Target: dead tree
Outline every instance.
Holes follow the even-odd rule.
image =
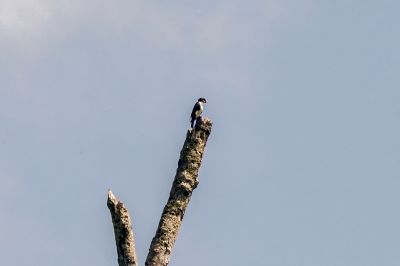
[[[151,243],[145,265],[148,266],[167,266],[169,262],[172,249],[177,237],[183,218],[185,212],[190,200],[193,191],[199,183],[198,178],[198,173],[201,163],[207,140],[211,132],[212,124],[211,120],[207,118],[198,118],[194,129],[188,131],[186,137],[180,156],[176,173],[167,203],[164,208],[156,233]],[[131,221],[127,209],[123,206],[122,202],[118,201],[110,190],[108,197],[107,205],[110,210],[113,224],[118,256],[118,260],[119,266],[137,266],[138,262],[135,249],[135,244]]]

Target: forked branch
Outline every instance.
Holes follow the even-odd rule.
[[[193,191],[199,183],[198,178],[198,174],[207,141],[212,129],[212,122],[209,118],[197,118],[195,127],[187,132],[186,138],[179,157],[178,166],[167,203],[164,208],[155,236],[151,243],[145,265],[148,266],[167,266],[169,262],[171,253],[179,231],[183,218],[185,212],[190,200]],[[118,262],[120,266],[138,266],[135,248],[135,243],[132,230],[131,220],[129,216],[128,211],[123,205],[123,203],[117,200],[110,190],[107,203],[111,213],[113,223],[118,255]]]

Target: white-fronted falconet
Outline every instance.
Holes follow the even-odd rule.
[[[193,130],[194,124],[195,120],[200,117],[204,109],[204,104],[207,102],[205,98],[199,98],[195,104],[192,111],[191,116],[191,127]]]

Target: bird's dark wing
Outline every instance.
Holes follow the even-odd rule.
[[[199,101],[198,103],[197,101],[193,108],[191,115],[191,119],[196,119],[196,112],[200,110],[201,108]]]

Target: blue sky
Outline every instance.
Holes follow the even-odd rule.
[[[198,97],[206,97],[208,102],[204,114],[214,121],[213,131],[208,143],[199,178],[201,183],[194,193],[188,209],[172,256],[171,265],[363,266],[398,266],[400,262],[400,216],[397,211],[400,185],[400,126],[398,122],[400,95],[400,22],[398,1],[315,1],[311,0],[215,1],[94,1],[0,0],[0,179],[2,183],[0,233],[0,257],[3,265],[117,265],[116,253],[110,216],[105,205],[108,187],[124,201],[133,217],[139,260],[144,261],[172,182],[194,102]]]

